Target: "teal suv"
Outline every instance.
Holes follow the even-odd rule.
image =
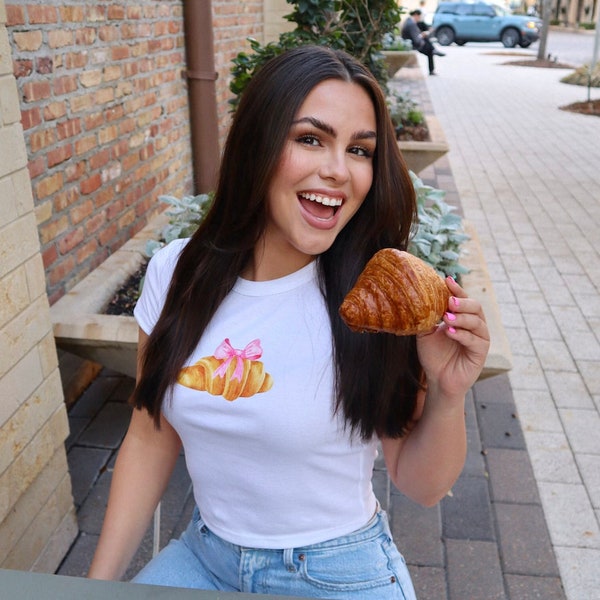
[[[499,41],[508,49],[518,45],[525,48],[539,39],[542,23],[538,18],[522,15],[514,15],[508,10],[498,5],[481,2],[462,2],[444,1],[439,4],[434,16],[432,24],[438,43],[444,47],[454,43],[462,45],[470,41],[486,42]]]

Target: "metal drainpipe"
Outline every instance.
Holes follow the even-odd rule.
[[[195,194],[204,193],[215,190],[220,155],[219,151],[218,124],[215,81],[219,75],[215,72],[211,0],[183,0],[183,11],[188,87],[194,185]]]

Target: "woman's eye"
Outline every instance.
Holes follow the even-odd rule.
[[[349,149],[350,153],[355,154],[362,157],[371,158],[373,155],[373,151],[370,149],[366,147],[360,146],[355,146]]]
[[[300,143],[311,146],[316,146],[320,145],[320,141],[319,140],[316,136],[308,134],[305,135],[297,136],[296,141]]]

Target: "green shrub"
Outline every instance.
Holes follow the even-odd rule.
[[[422,180],[411,171],[411,175],[417,198],[418,218],[407,250],[430,265],[442,276],[451,276],[460,281],[461,275],[466,274],[469,270],[459,263],[462,245],[470,238],[463,231],[461,217],[454,212],[456,208],[446,203],[444,191],[424,184]]]
[[[403,9],[393,0],[287,0],[293,7],[293,11],[284,18],[296,24],[295,30],[280,34],[278,41],[262,45],[256,39],[248,38],[252,53],[241,52],[233,59],[232,76],[229,89],[235,96],[230,101],[233,111],[237,106],[240,97],[252,76],[267,60],[289,49],[308,44],[322,45],[346,51],[368,67],[379,82],[383,89],[387,91],[387,73],[381,52],[384,38],[388,33],[393,33],[400,21]]]
[[[596,87],[600,87],[600,61],[595,66],[593,73],[590,73],[590,69],[591,65],[584,65],[578,68],[573,72],[561,78],[561,82],[574,85]]]
[[[418,176],[411,172],[411,176],[417,197],[418,218],[408,249],[411,253],[428,263],[442,275],[451,275],[457,279],[468,270],[459,263],[462,244],[470,238],[462,232],[462,218],[453,211],[457,210],[445,202],[445,192],[424,184]],[[173,206],[165,213],[170,216],[169,223],[161,230],[160,239],[147,241],[146,252],[149,258],[166,243],[178,238],[190,237],[196,230],[209,209],[213,197],[213,193],[194,196],[185,196],[181,199],[171,196],[161,196],[160,200]]]
[[[170,195],[159,196],[159,200],[173,206],[164,213],[170,217],[169,223],[162,229],[158,240],[149,240],[145,247],[146,254],[150,257],[166,244],[176,239],[191,237],[198,227],[206,215],[213,199],[213,193],[190,196],[185,196],[180,199]]]

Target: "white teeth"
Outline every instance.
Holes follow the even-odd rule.
[[[314,194],[302,193],[301,192],[300,196],[311,201],[317,202],[322,204],[326,206],[341,206],[343,200],[339,198],[331,198]]]

